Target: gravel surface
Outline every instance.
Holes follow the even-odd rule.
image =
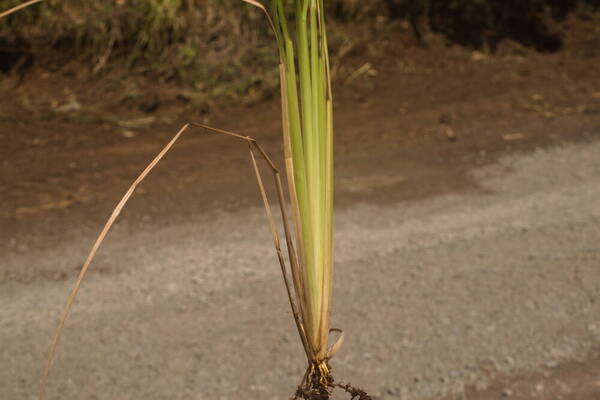
[[[396,204],[355,204],[337,213],[334,325],[346,330],[346,344],[333,361],[336,378],[364,387],[377,398],[405,400],[461,393],[469,385],[483,390],[496,378],[589,358],[600,346],[600,142],[560,147],[502,158],[500,162],[471,172],[483,190]],[[180,399],[287,398],[302,377],[304,362],[261,209],[234,212],[219,211],[189,218],[188,223],[130,233],[125,223],[116,226],[94,264],[70,318],[49,385],[49,399]],[[62,280],[34,280],[29,285],[8,280],[0,285],[0,399],[33,399],[49,340],[73,279]],[[78,237],[44,253],[16,248],[1,256],[0,269],[31,265],[44,269],[69,267],[75,274],[94,238],[87,230]]]

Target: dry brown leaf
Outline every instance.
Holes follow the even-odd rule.
[[[522,133],[514,133],[510,134],[507,134],[503,135],[503,140],[508,141],[512,141],[521,140],[525,138],[525,135]]]
[[[253,0],[241,0],[256,7],[263,9],[265,12],[266,10],[266,8],[260,2]]]
[[[1,13],[0,14],[0,19],[20,10],[42,1],[44,0],[31,0],[22,4],[9,9]]]

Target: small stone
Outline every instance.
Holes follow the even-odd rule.
[[[454,131],[451,127],[447,127],[444,129],[444,133],[448,140],[452,141],[456,141],[457,137],[455,132]]]
[[[510,133],[512,134],[507,134],[503,135],[503,139],[506,141],[512,141],[521,140],[525,138],[525,135],[522,133]]]
[[[511,397],[513,395],[513,391],[510,389],[507,388],[502,391],[502,397]]]
[[[391,396],[397,397],[400,396],[401,392],[401,388],[400,388],[396,386],[392,386],[394,387],[389,387],[385,389],[385,393]]]
[[[488,57],[485,53],[478,51],[473,51],[471,54],[471,60],[474,62],[478,62],[485,61],[489,58]]]
[[[538,93],[531,95],[532,100],[537,101],[543,100],[543,96],[540,94],[536,94]]]
[[[538,383],[537,385],[536,383],[535,389],[537,393],[540,393],[544,391],[544,387],[543,383]]]

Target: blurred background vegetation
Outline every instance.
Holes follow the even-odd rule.
[[[0,71],[7,73],[37,65],[49,69],[59,69],[67,63],[77,62],[83,74],[97,75],[118,68],[165,82],[187,85],[210,96],[233,95],[254,90],[263,93],[276,86],[276,53],[263,17],[257,10],[237,0],[48,0],[25,11],[13,15],[0,22]],[[558,51],[562,45],[560,33],[554,26],[573,12],[583,8],[592,12],[600,8],[599,0],[326,0],[330,17],[333,57],[343,53],[343,47],[359,26],[365,28],[359,33],[376,44],[390,27],[401,26],[414,38],[415,45],[427,46],[427,37],[436,33],[449,43],[493,53],[505,38],[538,51]],[[2,0],[2,10],[21,2],[21,0]]]

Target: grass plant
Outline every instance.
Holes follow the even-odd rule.
[[[333,382],[328,361],[343,343],[343,333],[335,344],[329,349],[330,319],[333,273],[333,245],[332,241],[333,217],[333,115],[331,83],[326,23],[323,0],[270,0],[269,8],[255,0],[243,0],[259,8],[266,14],[275,35],[280,56],[280,65],[285,161],[296,236],[297,250],[290,254],[295,296],[291,304],[298,321],[299,331],[308,359],[308,368],[298,393],[301,397],[308,398],[328,395],[328,388]]]
[[[320,369],[323,374],[327,375],[326,361],[329,356],[327,346],[328,337],[333,265],[332,260],[333,180],[333,118],[326,29],[322,0],[299,0],[292,2],[281,0],[272,0],[271,5],[273,27],[280,52],[284,143],[289,190],[292,202],[298,252],[297,263],[292,264],[296,293],[309,350],[309,360],[313,368]],[[291,32],[295,23],[295,41]],[[293,17],[288,21],[290,13]]]
[[[333,112],[324,0],[271,0],[268,7],[256,0],[241,0],[263,10],[275,35],[280,60],[279,64],[282,105],[283,139],[288,188],[292,211],[293,228],[289,226],[282,182],[278,169],[259,144],[250,137],[196,123],[186,124],[140,174],[116,206],[89,253],[69,296],[53,338],[40,388],[39,399],[44,399],[46,382],[63,329],[83,280],[103,240],[136,188],[187,130],[194,128],[225,135],[245,142],[249,147],[252,164],[266,212],[276,251],[299,335],[307,357],[307,370],[294,397],[306,399],[328,399],[334,386],[329,361],[343,344],[343,333],[338,329],[330,329],[330,315],[333,273]],[[272,171],[283,223],[290,268],[287,268],[273,214],[257,161],[257,155],[264,160]],[[337,385],[350,393],[353,398],[369,399],[367,394],[348,385]],[[333,332],[340,334],[334,345],[328,348],[329,335]],[[3,16],[40,1],[34,0],[7,11]]]

